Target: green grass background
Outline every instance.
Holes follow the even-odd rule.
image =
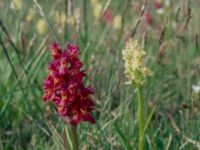
[[[124,84],[127,79],[124,74],[123,63],[121,52],[124,46],[124,42],[134,29],[137,22],[140,17],[136,12],[134,6],[142,6],[144,2],[137,0],[108,0],[99,1],[104,6],[108,3],[108,8],[112,10],[113,16],[117,14],[121,15],[123,19],[123,30],[114,30],[111,25],[106,24],[100,19],[96,24],[93,15],[93,8],[89,0],[82,1],[75,0],[73,4],[74,9],[80,9],[80,27],[77,34],[75,27],[68,25],[66,30],[58,33],[59,28],[54,21],[53,12],[57,10],[61,11],[65,11],[66,0],[37,0],[45,15],[41,17],[41,13],[34,1],[28,0],[24,0],[21,10],[12,10],[10,7],[10,0],[0,0],[0,19],[1,23],[0,34],[0,39],[1,43],[0,50],[0,150],[25,150],[30,149],[47,150],[64,149],[63,142],[63,132],[66,127],[64,123],[59,117],[51,104],[45,103],[42,99],[43,92],[42,88],[43,82],[47,75],[47,66],[50,61],[50,54],[48,50],[48,45],[54,41],[59,41],[64,48],[66,42],[78,44],[82,53],[81,58],[85,65],[88,75],[85,81],[86,84],[91,84],[95,90],[95,94],[93,98],[96,104],[95,110],[93,114],[97,122],[95,125],[84,123],[79,126],[78,131],[81,149],[95,150],[120,150],[125,149],[116,128],[120,129],[130,141],[133,147],[137,148],[138,139],[137,114],[137,99],[132,86]],[[156,109],[146,133],[145,142],[145,149],[150,150],[198,150],[200,146],[200,104],[197,100],[198,107],[193,107],[191,98],[192,84],[196,85],[200,80],[199,76],[200,70],[200,41],[199,37],[200,31],[199,27],[200,13],[199,8],[200,2],[196,0],[184,1],[173,1],[170,7],[165,9],[162,15],[157,14],[153,5],[153,1],[149,1],[146,10],[152,14],[154,21],[153,25],[147,25],[143,17],[141,17],[141,21],[134,36],[143,45],[147,55],[147,66],[153,70],[154,74],[152,77],[148,78],[144,86],[143,93],[145,114],[149,114],[155,105]],[[43,35],[37,34],[36,23],[39,18],[44,18],[48,23],[47,31]],[[27,13],[30,8],[34,8],[37,12],[32,22],[28,24],[25,20]],[[191,9],[191,19],[188,14]]]

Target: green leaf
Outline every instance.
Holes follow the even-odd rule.
[[[153,115],[155,111],[155,107],[156,109],[155,105],[154,107],[151,111],[151,112],[148,117],[144,127],[143,134],[146,134],[145,133],[145,132],[151,121]],[[143,136],[144,136],[145,135],[143,135]]]

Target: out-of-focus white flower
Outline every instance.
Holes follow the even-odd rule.
[[[192,94],[191,92],[192,105],[194,108],[198,105],[197,102],[198,101],[200,100],[200,83],[196,85],[192,85]]]
[[[194,93],[200,93],[200,85],[192,85],[192,89]]]
[[[162,14],[164,13],[164,8],[160,8],[156,10],[157,13],[161,15]]]

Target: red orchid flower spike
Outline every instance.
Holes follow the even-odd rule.
[[[68,44],[66,49],[61,49],[58,44],[54,42],[50,47],[51,55],[53,59],[51,63],[50,63],[48,67],[49,73],[47,78],[44,82],[44,95],[43,97],[44,101],[52,101],[55,105],[57,111],[62,118],[68,122],[73,125],[77,125],[83,121],[88,121],[93,124],[95,122],[94,118],[89,114],[94,108],[94,103],[92,100],[91,95],[94,93],[92,88],[90,86],[86,87],[83,82],[83,78],[86,76],[86,72],[82,69],[83,63],[79,60],[80,51],[78,46],[74,45]]]

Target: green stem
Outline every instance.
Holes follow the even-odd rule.
[[[71,127],[71,134],[72,148],[74,150],[78,150],[78,140],[77,131],[77,127],[78,126],[74,125],[69,126]]]
[[[83,14],[84,12],[83,16],[84,14],[84,21],[85,35],[85,43],[89,42],[88,41],[88,30],[87,17],[87,1],[85,0],[83,1],[84,5],[83,3],[84,9]]]
[[[144,133],[143,129],[144,131],[143,118],[143,104],[141,92],[141,86],[137,86],[137,90],[138,104],[138,113],[139,127],[139,142],[138,149],[140,150],[144,150],[144,135],[143,137]]]

